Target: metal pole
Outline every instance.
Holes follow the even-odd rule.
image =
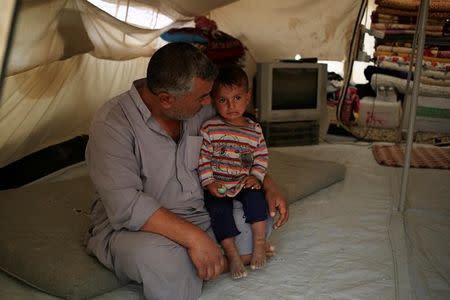
[[[400,198],[398,210],[399,212],[403,213],[404,211],[406,199],[406,193],[408,182],[408,178],[410,166],[413,138],[414,125],[416,116],[417,101],[418,97],[422,67],[423,54],[426,32],[426,23],[428,15],[429,0],[422,0],[420,6],[419,21],[415,33],[419,35],[418,39],[417,52],[415,63],[415,68],[413,86],[410,109],[410,115],[407,134],[407,139],[402,177]],[[412,50],[414,53],[414,48]]]
[[[6,76],[7,67],[9,54],[11,50],[13,37],[14,35],[14,30],[17,19],[17,15],[19,10],[19,1],[13,0],[3,0],[1,5],[0,18],[0,58],[0,103],[2,94],[3,81]]]

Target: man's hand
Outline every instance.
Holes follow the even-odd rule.
[[[153,213],[153,214],[141,228],[142,231],[156,233],[164,236],[186,248],[189,255],[197,270],[198,277],[204,280],[209,280],[214,278],[221,274],[224,270],[225,265],[225,261],[222,253],[215,241],[208,236],[202,229],[166,209],[162,207]]]
[[[244,188],[258,189],[258,191],[261,187],[261,184],[259,180],[254,176],[252,175],[250,175],[246,177],[243,182],[244,186]]]
[[[216,243],[205,234],[204,237],[198,238],[194,244],[187,249],[193,263],[197,270],[197,274],[200,279],[205,280],[210,280],[215,278],[224,272],[225,266],[225,259],[220,249]]]
[[[273,228],[277,229],[282,226],[286,223],[289,217],[288,205],[287,201],[271,178],[266,174],[263,184],[265,190],[266,200],[268,204],[269,212],[271,217],[275,218],[277,210],[279,214],[278,218],[274,221]]]
[[[221,193],[219,192],[219,188],[222,188],[223,186],[220,182],[216,181],[206,186],[210,194],[214,196],[214,197],[221,198],[225,197],[225,193]]]

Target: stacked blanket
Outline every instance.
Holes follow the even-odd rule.
[[[416,30],[420,0],[376,0],[377,7],[371,15],[371,31],[375,37],[375,47],[374,60],[377,64],[366,69],[365,74],[374,90],[379,86],[394,86],[401,95],[406,94],[408,73],[414,71],[415,56],[413,56],[412,44]],[[419,94],[421,98],[417,111],[417,119],[432,121],[434,126],[432,131],[442,132],[442,128],[449,127],[450,117],[450,0],[430,0],[426,30],[425,46],[422,67],[422,73],[420,78],[414,78],[413,74],[409,74],[411,81],[420,80]],[[423,130],[418,122],[416,130]],[[427,126],[427,132],[431,128]]]

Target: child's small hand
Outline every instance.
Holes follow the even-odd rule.
[[[252,175],[250,175],[246,177],[243,182],[244,184],[244,188],[256,189],[260,189],[261,188],[261,184],[259,180],[254,176]]]
[[[225,197],[225,193],[221,193],[220,194],[219,189],[224,187],[222,185],[221,183],[216,181],[208,185],[207,186],[208,191],[215,197],[221,198]]]

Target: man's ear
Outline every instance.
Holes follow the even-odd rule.
[[[247,106],[251,103],[252,99],[252,93],[251,89],[249,89],[246,94],[245,97],[246,97],[247,105]]]
[[[158,94],[158,98],[160,102],[162,107],[168,109],[166,108],[170,108],[175,100],[175,97],[169,93],[167,92],[161,92]]]

